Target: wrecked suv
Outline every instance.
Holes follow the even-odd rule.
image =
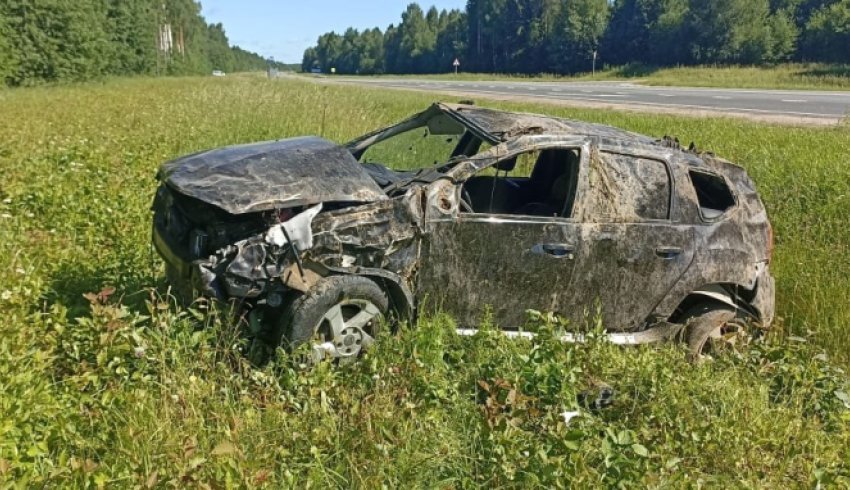
[[[450,313],[467,334],[486,316],[510,334],[518,335],[529,310],[557,313],[576,329],[563,335],[566,340],[577,340],[589,321],[600,321],[616,344],[640,344],[666,339],[683,331],[693,354],[699,354],[739,319],[769,324],[774,316],[774,283],[769,270],[773,235],[764,206],[745,170],[711,154],[683,148],[671,137],[658,140],[606,126],[537,115],[502,112],[474,106],[438,103],[402,122],[341,145],[313,136],[221,148],[188,156],[162,165],[154,207],[153,243],[165,261],[173,291],[183,297],[201,296],[238,302],[248,318],[251,358],[260,362],[278,346],[290,348],[307,343],[314,358],[354,359],[379,336],[384,317],[410,317],[430,309]]]

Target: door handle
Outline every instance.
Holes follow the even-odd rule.
[[[564,259],[573,260],[575,250],[573,246],[565,244],[538,244],[531,248],[531,252],[537,255],[542,255],[560,259]]]
[[[679,256],[683,253],[683,249],[678,247],[661,247],[656,249],[656,255],[661,258],[665,260],[672,260]]]

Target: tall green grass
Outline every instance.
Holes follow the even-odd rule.
[[[533,486],[752,486],[770,488],[823,484],[850,485],[850,421],[845,374],[837,367],[850,365],[846,336],[850,292],[849,233],[845,224],[850,186],[848,130],[777,127],[731,120],[657,116],[501,103],[487,105],[549,113],[607,123],[653,135],[675,134],[743,164],[754,177],[774,221],[778,241],[774,267],[779,287],[779,330],[741,353],[698,366],[688,364],[680,346],[621,349],[597,341],[583,347],[555,343],[546,317],[537,321],[544,334],[535,343],[506,341],[488,329],[470,340],[455,336],[451,318],[425,319],[382,341],[364,361],[351,368],[298,372],[281,362],[260,372],[247,366],[236,351],[238,328],[225,312],[178,308],[168,300],[159,262],[149,247],[150,211],[156,167],[164,160],[206,147],[314,133],[339,142],[402,118],[430,103],[434,96],[251,78],[120,80],[102,84],[0,91],[0,404],[0,486],[148,487],[202,485],[218,487]],[[605,384],[617,390],[614,406],[599,412],[579,407],[576,394]],[[574,409],[583,412],[567,426],[560,414]]]

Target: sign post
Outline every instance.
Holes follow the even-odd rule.
[[[596,71],[596,66],[598,54],[598,51],[595,47],[592,54],[593,59],[592,70],[592,76],[595,77]]]
[[[456,75],[458,74],[458,70],[460,66],[460,61],[456,57],[453,63],[454,70]]]

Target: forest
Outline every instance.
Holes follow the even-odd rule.
[[[230,45],[222,24],[207,24],[201,13],[201,5],[192,0],[4,0],[0,4],[0,81],[10,86],[24,86],[48,82],[79,81],[105,76],[209,74],[213,70],[231,72],[266,69],[268,61],[256,54]]]
[[[690,65],[766,65],[790,61],[850,63],[850,0],[468,0],[464,10],[439,11],[433,7],[426,11],[416,3],[411,3],[401,15],[401,22],[387,27],[361,30],[350,28],[343,33],[329,32],[319,37],[317,44],[305,51],[302,64],[304,71],[317,70],[347,74],[414,73],[438,73],[450,71],[455,58],[460,59],[463,71],[483,73],[550,73],[567,74],[591,71],[594,66],[642,65],[660,67]]]

